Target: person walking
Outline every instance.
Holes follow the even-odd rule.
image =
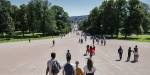
[[[119,61],[122,59],[123,50],[121,46],[120,46],[118,50],[119,58],[120,58]]]
[[[69,49],[68,51],[67,49],[66,58],[69,57],[71,58],[71,54]]]
[[[96,70],[96,69],[93,65],[93,61],[90,59],[87,60],[87,65],[85,65],[83,69],[84,69],[84,75],[94,75],[94,74]]]
[[[86,47],[86,53],[83,55],[86,56],[89,54],[90,50],[90,46],[88,44]]]
[[[31,40],[29,37],[29,42],[30,44]]]
[[[81,40],[80,37],[78,42],[81,43]]]
[[[94,47],[90,46],[90,58],[92,58],[93,54],[93,48]]]
[[[130,61],[131,53],[132,51],[130,46],[128,50],[128,54],[127,61],[126,62]]]
[[[106,39],[104,39],[104,47],[106,44]]]
[[[83,75],[83,71],[82,70],[79,66],[79,61],[76,61],[75,64],[76,64],[75,75]]]
[[[103,36],[104,46],[106,45],[106,40],[105,36]]]
[[[63,75],[75,75],[75,72],[73,67],[70,63],[71,57],[67,56],[69,57],[66,57],[67,62],[64,67],[63,71]]]
[[[83,44],[83,39],[81,37],[81,44]]]
[[[52,41],[53,45],[54,47],[55,45],[55,40]]]
[[[57,53],[52,52],[51,55],[51,59],[49,61],[48,59],[46,71],[46,75],[49,73],[49,75],[58,75],[59,71],[61,68],[61,67],[57,60],[55,60],[56,54]]]
[[[101,39],[101,45],[103,45],[104,41],[105,40]]]
[[[139,54],[138,53],[138,49],[137,44],[134,49],[134,62],[138,62]]]
[[[99,46],[99,39],[97,37],[96,41]]]

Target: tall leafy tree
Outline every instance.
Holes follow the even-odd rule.
[[[91,34],[104,34],[111,35],[113,38],[113,35],[116,35],[118,38],[119,33],[125,36],[126,39],[127,37],[128,36],[134,34],[138,35],[143,33],[147,33],[149,31],[150,27],[150,15],[149,10],[150,10],[148,5],[143,3],[138,0],[107,0],[103,1],[101,6],[98,9],[97,13],[96,14],[95,9],[93,9],[88,18],[89,19],[81,23],[80,24],[80,29],[82,29],[86,32]],[[102,33],[97,33],[100,31]]]
[[[105,7],[104,8],[102,18],[102,22],[103,28],[104,32],[103,30],[104,34],[110,34],[112,38],[115,32],[115,26],[114,26],[116,22],[116,14],[114,6],[114,0],[110,0],[108,1],[107,2],[107,3]]]
[[[19,30],[18,25],[18,16],[19,18],[18,13],[19,9],[16,5],[12,5],[11,8],[10,16],[12,17],[14,23],[15,31]]]
[[[127,1],[125,0],[116,0],[115,4],[116,18],[115,16],[116,20],[115,27],[116,28],[115,32],[117,37],[118,37],[119,33],[121,30],[124,24],[125,19],[127,16]]]
[[[97,7],[95,7],[91,12],[88,18],[89,24],[90,24],[88,28],[88,32],[89,32],[93,35],[100,34],[100,25],[99,20],[100,22],[99,17],[99,8]]]
[[[142,24],[144,32],[144,33],[148,33],[150,28],[150,11],[149,13],[150,9],[150,8],[148,4],[141,2],[140,3],[141,7],[142,6],[144,14],[143,24]]]
[[[13,33],[15,28],[14,27],[13,19],[12,18],[10,14],[11,10],[11,5],[10,1],[4,0],[0,0],[0,31],[2,34],[7,33],[10,35],[8,36],[12,36]]]
[[[26,31],[33,34],[34,37],[34,33],[38,32],[39,33],[43,33],[44,35],[51,34],[51,35],[54,34],[66,33],[66,32],[70,31],[70,23],[68,17],[69,19],[68,13],[64,11],[62,7],[58,6],[52,6],[51,8],[51,5],[48,0],[30,0],[30,1],[27,5],[23,4],[18,8],[17,6],[13,5],[11,5],[10,1],[6,0],[0,0],[0,32],[1,34],[5,34],[11,36],[12,36],[15,31],[22,31],[23,37]]]
[[[21,5],[19,10],[18,11],[18,16],[17,20],[18,22],[18,26],[19,30],[21,30],[24,38],[25,31],[29,30],[28,29],[28,25],[27,14],[27,7],[24,3],[23,5]]]
[[[126,22],[124,28],[125,38],[127,38],[127,36],[132,34],[133,33],[137,34],[137,35],[142,33],[143,32],[143,28],[142,24],[143,24],[144,15],[143,10],[140,4],[140,1],[138,0],[129,0],[129,4],[128,8],[129,12],[128,11],[128,16],[125,22]]]
[[[68,18],[70,17],[68,16],[67,12],[65,12],[63,8],[59,6],[54,5],[54,6],[51,7],[51,8],[54,12],[55,13],[55,17],[57,28],[57,32],[60,33],[64,33],[69,31],[70,27]]]
[[[49,5],[48,0],[44,0],[46,1],[43,1],[42,6],[43,11],[42,14],[42,19],[41,30],[43,33],[44,34],[52,34],[56,32],[56,23],[55,19],[54,12],[50,7],[50,3]]]

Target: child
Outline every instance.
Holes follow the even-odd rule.
[[[79,68],[78,64],[79,66],[79,61],[76,61],[75,64],[76,64],[75,75],[83,75],[83,70],[82,72],[81,68]]]

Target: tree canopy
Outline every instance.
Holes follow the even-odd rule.
[[[33,33],[33,37],[34,35],[34,33],[43,33],[43,35],[57,35],[67,33],[70,31],[70,23],[68,17],[69,19],[68,13],[64,11],[65,10],[61,7],[56,5],[51,5],[51,3],[47,0],[29,0],[31,1],[27,4],[23,4],[18,7],[16,5],[12,5],[10,1],[6,0],[0,0],[0,33],[5,37],[4,33],[5,34],[11,36],[17,31],[21,31],[24,37],[25,32],[26,33]]]
[[[87,33],[91,34],[92,35],[111,35],[111,37],[114,37],[115,34],[117,38],[120,34],[125,36],[126,39],[127,37],[128,36],[134,34],[138,34],[136,35],[148,33],[150,29],[150,12],[149,6],[145,3],[141,2],[138,0],[127,0],[129,1],[123,0],[106,0],[108,1],[103,1],[101,5],[98,7],[93,8],[93,9],[89,15],[87,20],[81,23],[80,24],[80,29]]]

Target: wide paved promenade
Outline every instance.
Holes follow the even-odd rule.
[[[0,44],[0,75],[45,75],[46,64],[48,59],[50,58],[50,53],[53,51],[57,53],[57,57],[56,58],[60,63],[62,65],[66,63],[65,54],[68,49],[71,50],[72,56],[71,64],[72,63],[74,64],[77,59],[80,63],[80,67],[83,67],[86,63],[86,61],[88,57],[83,56],[84,52],[85,54],[86,46],[87,44],[91,44],[92,42],[88,37],[88,41],[83,44],[79,44],[78,41],[78,40],[80,36],[78,36],[72,33],[69,34],[65,36],[67,37],[61,38],[55,38],[56,42],[56,43],[55,47],[51,47],[52,44],[51,43],[52,40],[47,39],[43,40],[35,40],[30,42],[32,43],[28,43],[28,41],[21,42],[5,43]],[[94,66],[96,67],[96,74],[94,75],[150,75],[150,43],[145,43],[128,41],[114,40],[107,40],[107,44],[106,46],[96,45],[96,55],[92,58],[94,62]],[[139,49],[139,53],[140,57],[139,58],[139,62],[135,63],[127,62],[125,62],[127,57],[127,50],[130,45],[132,48],[136,45],[138,45]],[[121,61],[116,61],[118,58],[117,50],[120,45],[123,47],[124,51],[123,56],[123,60]],[[59,75],[63,75],[61,73],[61,71]],[[133,57],[134,56],[130,57],[133,58]]]

